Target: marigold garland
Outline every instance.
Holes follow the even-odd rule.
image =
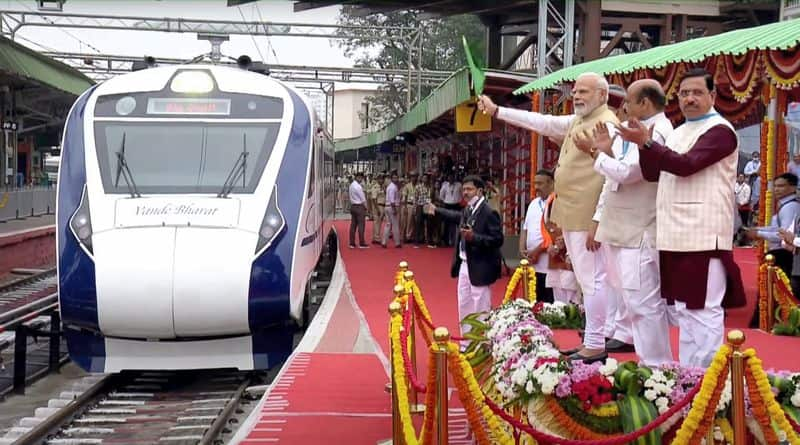
[[[619,408],[617,402],[613,402],[598,406],[592,406],[588,412],[592,415],[599,417],[615,417],[619,416]]]
[[[612,435],[607,435],[595,432],[588,428],[578,423],[569,416],[560,405],[551,395],[546,398],[546,406],[554,415],[554,417],[561,427],[573,434],[576,438],[586,440],[602,440],[612,438]]]
[[[791,311],[796,305],[793,300],[794,296],[793,296],[789,279],[783,270],[778,267],[774,267],[775,276],[778,278],[775,282],[774,290],[773,295],[779,306],[781,311],[781,317],[784,322],[787,319]]]
[[[502,444],[514,445],[514,439],[506,432],[498,418],[485,403],[485,397],[475,377],[471,366],[459,352],[459,345],[453,342],[448,342],[448,355],[449,369],[458,390],[459,397],[467,413],[468,421],[479,445]],[[487,425],[492,437],[491,441],[482,425]]]
[[[750,368],[745,368],[745,377],[747,381],[747,389],[752,409],[752,416],[760,427],[767,445],[778,445],[778,438],[771,425],[770,418],[765,402],[759,391],[758,385],[754,381],[754,377]]]
[[[800,445],[800,439],[786,418],[785,413],[777,402],[773,393],[767,376],[763,368],[761,360],[755,356],[755,350],[751,348],[745,351],[748,366],[746,376],[752,377],[752,380],[757,387],[760,396],[770,417],[786,435],[788,442],[792,445]],[[747,385],[750,386],[750,380]]]
[[[768,329],[767,322],[768,318],[767,311],[768,287],[768,266],[766,263],[762,263],[759,267],[758,275],[759,291],[758,299],[759,317],[759,329],[766,332]]]
[[[521,280],[525,273],[525,266],[519,266],[514,272],[507,285],[503,300],[503,304],[508,303],[512,298]],[[528,280],[528,295],[526,296],[531,303],[536,303],[536,275],[535,270],[532,266],[527,266]]]
[[[728,373],[722,374],[728,367],[728,361],[732,352],[730,346],[723,344],[717,352],[703,378],[699,392],[693,401],[691,408],[684,420],[673,441],[673,445],[687,445],[699,443],[699,438],[696,442],[693,438],[707,429],[708,425],[702,426],[707,412],[710,411],[713,415],[719,396],[714,400],[715,393],[719,394],[724,385]]]
[[[401,314],[393,314],[390,321],[391,354],[394,390],[397,398],[397,408],[406,445],[415,445],[419,443],[411,418],[404,364],[402,356],[402,347],[400,339],[400,332],[402,325],[402,318]],[[423,430],[420,436],[425,437],[427,432]],[[429,412],[427,409],[425,415],[427,418]],[[433,390],[427,393],[433,393]],[[425,419],[422,424],[425,425]]]

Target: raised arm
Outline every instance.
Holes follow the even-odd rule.
[[[681,154],[674,151],[657,142],[653,143],[649,149],[645,148],[639,150],[640,164],[645,178],[657,176],[659,171],[663,171],[683,177],[690,176],[723,159],[737,150],[737,138],[735,133],[725,125],[717,125],[710,129],[696,141],[689,151]]]

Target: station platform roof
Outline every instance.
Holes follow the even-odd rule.
[[[92,80],[77,70],[67,65],[40,54],[33,50],[4,37],[0,37],[0,83],[11,86],[22,86],[31,82],[67,93],[74,96],[79,95],[95,83]]]
[[[337,152],[353,150],[379,145],[392,140],[397,136],[409,133],[417,137],[436,137],[453,133],[454,129],[453,111],[456,106],[469,100],[472,94],[470,86],[470,74],[468,68],[461,68],[455,72],[445,81],[434,89],[430,94],[415,105],[404,115],[396,119],[380,130],[354,138],[338,140],[334,143]],[[512,96],[512,92],[523,85],[532,81],[535,77],[531,74],[493,70],[485,70],[486,77],[484,93],[490,95],[503,103],[520,105],[528,101],[528,97]]]

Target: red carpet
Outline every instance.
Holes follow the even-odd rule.
[[[283,375],[272,384],[274,388],[265,402],[259,421],[241,444],[279,443],[298,444],[329,443],[334,437],[337,443],[372,444],[391,435],[391,399],[383,389],[387,379],[383,368],[376,356],[372,354],[336,354],[314,353],[297,355]]]
[[[393,277],[400,260],[407,260],[417,280],[436,324],[458,333],[456,293],[456,280],[448,276],[453,249],[433,249],[408,247],[384,249],[375,245],[366,250],[347,248],[347,239],[341,239],[342,256],[357,308],[352,305],[346,288],[333,310],[331,320],[313,351],[297,354],[278,377],[264,400],[256,421],[242,444],[284,443],[295,444],[338,443],[372,444],[391,435],[390,397],[383,389],[389,377],[377,355],[352,353],[359,337],[360,309],[365,317],[370,330],[384,354],[388,356],[388,305],[392,298]],[[746,347],[755,347],[767,368],[800,370],[800,360],[785,351],[800,350],[800,338],[775,337],[756,331],[747,331]],[[735,254],[742,271],[750,303],[747,308],[729,311],[727,321],[729,327],[744,328],[750,320],[755,297],[756,283],[755,257],[753,249],[741,249]],[[449,415],[451,445],[473,443],[465,415],[455,393],[451,392]],[[580,343],[575,331],[560,330],[555,332],[555,340],[563,348]],[[494,305],[500,304],[508,277],[504,277],[492,287]],[[426,350],[422,341],[417,346],[420,376],[426,375]],[[337,231],[347,237],[349,221],[337,221]],[[635,354],[618,354],[619,360],[636,360]],[[673,351],[677,354],[677,330],[672,330]]]
[[[346,248],[349,221],[336,221],[337,231],[345,236],[340,243],[353,293],[366,317],[373,335],[388,356],[387,308],[392,296],[392,281],[399,262],[405,259],[413,272],[436,324],[447,327],[452,332],[458,332],[456,293],[456,280],[448,276],[453,252],[452,248],[429,249],[425,247],[417,249],[405,244],[402,249],[396,249],[390,240],[387,250],[373,244],[371,249],[363,250]],[[800,369],[800,360],[783,352],[787,350],[800,350],[800,338],[773,336],[757,331],[747,331],[746,347],[755,347],[767,368],[794,370]],[[736,249],[735,258],[740,267],[748,298],[748,305],[744,308],[727,311],[726,327],[742,329],[747,328],[755,304],[757,285],[757,275],[755,249]],[[575,346],[579,341],[575,331],[560,331],[556,333],[556,342],[563,347]],[[508,277],[504,277],[492,286],[493,306],[501,303]],[[677,361],[677,331],[672,331],[673,351]],[[621,354],[620,359],[635,359],[635,354]],[[418,345],[418,357],[426,357],[422,345]],[[371,236],[371,224],[367,225],[367,238]],[[423,359],[419,370],[424,375]]]

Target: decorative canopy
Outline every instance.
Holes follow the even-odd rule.
[[[594,72],[606,75],[632,73],[639,70],[656,69],[681,62],[698,63],[714,56],[739,56],[755,50],[776,51],[795,49],[800,38],[800,18],[756,27],[737,30],[716,35],[689,40],[673,44],[655,47],[644,51],[599,59],[565,68],[542,77],[516,90],[513,94],[523,94],[554,87],[562,83],[574,81],[581,73]],[[793,76],[787,78],[780,76],[783,82],[778,82],[779,87],[790,88],[800,80],[800,70],[795,67]]]

